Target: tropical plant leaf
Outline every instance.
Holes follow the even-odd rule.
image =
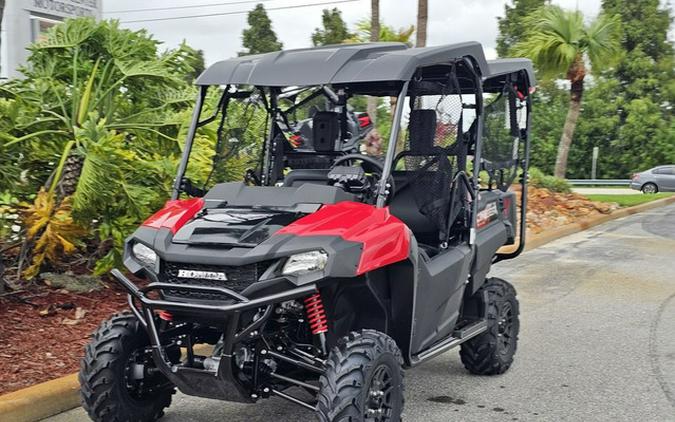
[[[21,217],[22,233],[31,235],[31,244],[39,247],[31,251],[29,274],[39,271],[43,261],[56,260],[78,247],[79,242],[93,238],[99,227],[108,224],[116,224],[114,251],[95,248],[94,260],[102,256],[114,257],[111,262],[118,262],[123,240],[143,218],[162,205],[171,187],[184,136],[176,140],[180,127],[188,120],[196,92],[186,81],[193,77],[193,64],[198,62],[197,51],[185,46],[162,53],[158,52],[158,43],[145,30],[135,31],[120,28],[118,22],[87,19],[70,19],[51,30],[44,41],[32,47],[27,65],[21,69],[25,77],[0,83],[0,154],[10,160],[0,160],[0,185],[12,186],[20,201],[32,203],[30,225]],[[63,235],[71,221],[88,229],[77,236]],[[62,225],[56,217],[64,197],[68,197],[68,216]],[[201,128],[204,144],[215,145],[215,131],[211,128]],[[36,197],[40,187],[46,185],[48,193]],[[100,240],[110,243],[102,234]],[[78,165],[65,165],[76,160]]]
[[[67,25],[56,25],[49,30],[45,39],[33,45],[30,49],[38,50],[43,49],[66,48],[72,48],[76,47],[92,36],[97,30],[97,24],[93,18],[82,18],[69,21]]]
[[[118,68],[123,75],[128,78],[143,76],[144,77],[154,77],[168,80],[175,80],[173,76],[170,75],[165,67],[160,62],[143,62],[117,61],[116,63]]]
[[[134,153],[123,148],[124,140],[124,134],[114,132],[106,129],[103,121],[95,122],[96,115],[90,115],[90,119],[85,122],[82,128],[76,131],[76,138],[80,146],[77,151],[84,159],[82,168],[73,197],[73,208],[76,213],[85,214],[87,209],[95,209],[103,205],[110,204],[116,191],[116,185],[121,178],[125,163],[134,161]]]
[[[100,59],[98,59],[95,64],[93,69],[91,72],[84,89],[80,96],[80,100],[78,110],[77,123],[81,126],[83,122],[87,115],[90,110],[90,103],[92,96],[92,92],[94,88],[94,83],[100,62]]]
[[[76,250],[79,237],[87,232],[82,227],[73,221],[70,197],[63,199],[57,207],[54,195],[43,189],[37,194],[34,202],[23,211],[27,239],[34,241],[33,252],[33,258],[30,266],[26,268],[23,274],[25,278],[30,279],[37,275],[45,260],[55,265],[63,256],[71,254]]]
[[[187,87],[182,89],[170,89],[160,92],[156,97],[157,101],[162,104],[168,105],[173,104],[184,104],[186,103],[193,104],[197,95],[197,90],[193,87]]]

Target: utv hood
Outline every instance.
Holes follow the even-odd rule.
[[[281,259],[303,252],[321,250],[328,254],[328,263],[323,275],[333,277],[348,277],[358,275],[406,258],[409,252],[410,234],[406,226],[385,209],[351,201],[350,195],[333,186],[304,185],[297,187],[248,187],[239,183],[229,183],[216,186],[202,198],[169,201],[164,208],[152,216],[126,240],[124,264],[134,273],[147,270],[154,274],[161,270],[160,266],[145,269],[132,252],[132,245],[140,243],[155,251],[160,262],[197,266],[230,266],[235,267]]]
[[[197,217],[183,226],[177,231],[172,239],[173,243],[209,246],[254,247],[266,240],[280,229],[284,227],[303,216],[303,213],[270,209],[240,208],[213,208],[203,210]]]

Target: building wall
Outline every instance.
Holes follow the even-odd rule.
[[[89,16],[101,19],[102,0],[7,0],[2,21],[2,41],[0,53],[0,78],[8,78],[20,76],[18,68],[25,63],[28,56],[27,46],[40,39],[41,34],[50,27],[66,18],[72,17]]]

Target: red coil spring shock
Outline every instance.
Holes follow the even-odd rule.
[[[317,293],[311,296],[310,296],[304,300],[306,310],[308,317],[310,328],[314,335],[319,335],[328,331],[327,319],[320,294],[321,293]]]
[[[173,320],[173,316],[170,312],[162,310],[158,312],[159,317],[163,320],[167,321],[171,321]]]

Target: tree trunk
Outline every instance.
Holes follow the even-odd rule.
[[[61,176],[57,186],[58,191],[60,198],[65,198],[74,194],[81,174],[84,163],[84,161],[82,157],[71,153],[66,160]]]
[[[573,138],[573,136],[581,109],[581,105],[583,90],[583,79],[571,82],[570,97],[569,107],[559,144],[554,173],[555,177],[565,178],[569,153]]]
[[[371,0],[371,25],[370,42],[378,42],[380,37],[379,0]],[[367,112],[374,126],[377,120],[377,113],[378,97],[368,96],[367,101]]]
[[[371,0],[371,26],[370,41],[375,42],[379,41],[380,37],[380,27],[379,4],[379,0]]]
[[[416,43],[416,47],[425,47],[427,39],[427,32],[428,10],[428,0],[418,0],[417,28]]]

